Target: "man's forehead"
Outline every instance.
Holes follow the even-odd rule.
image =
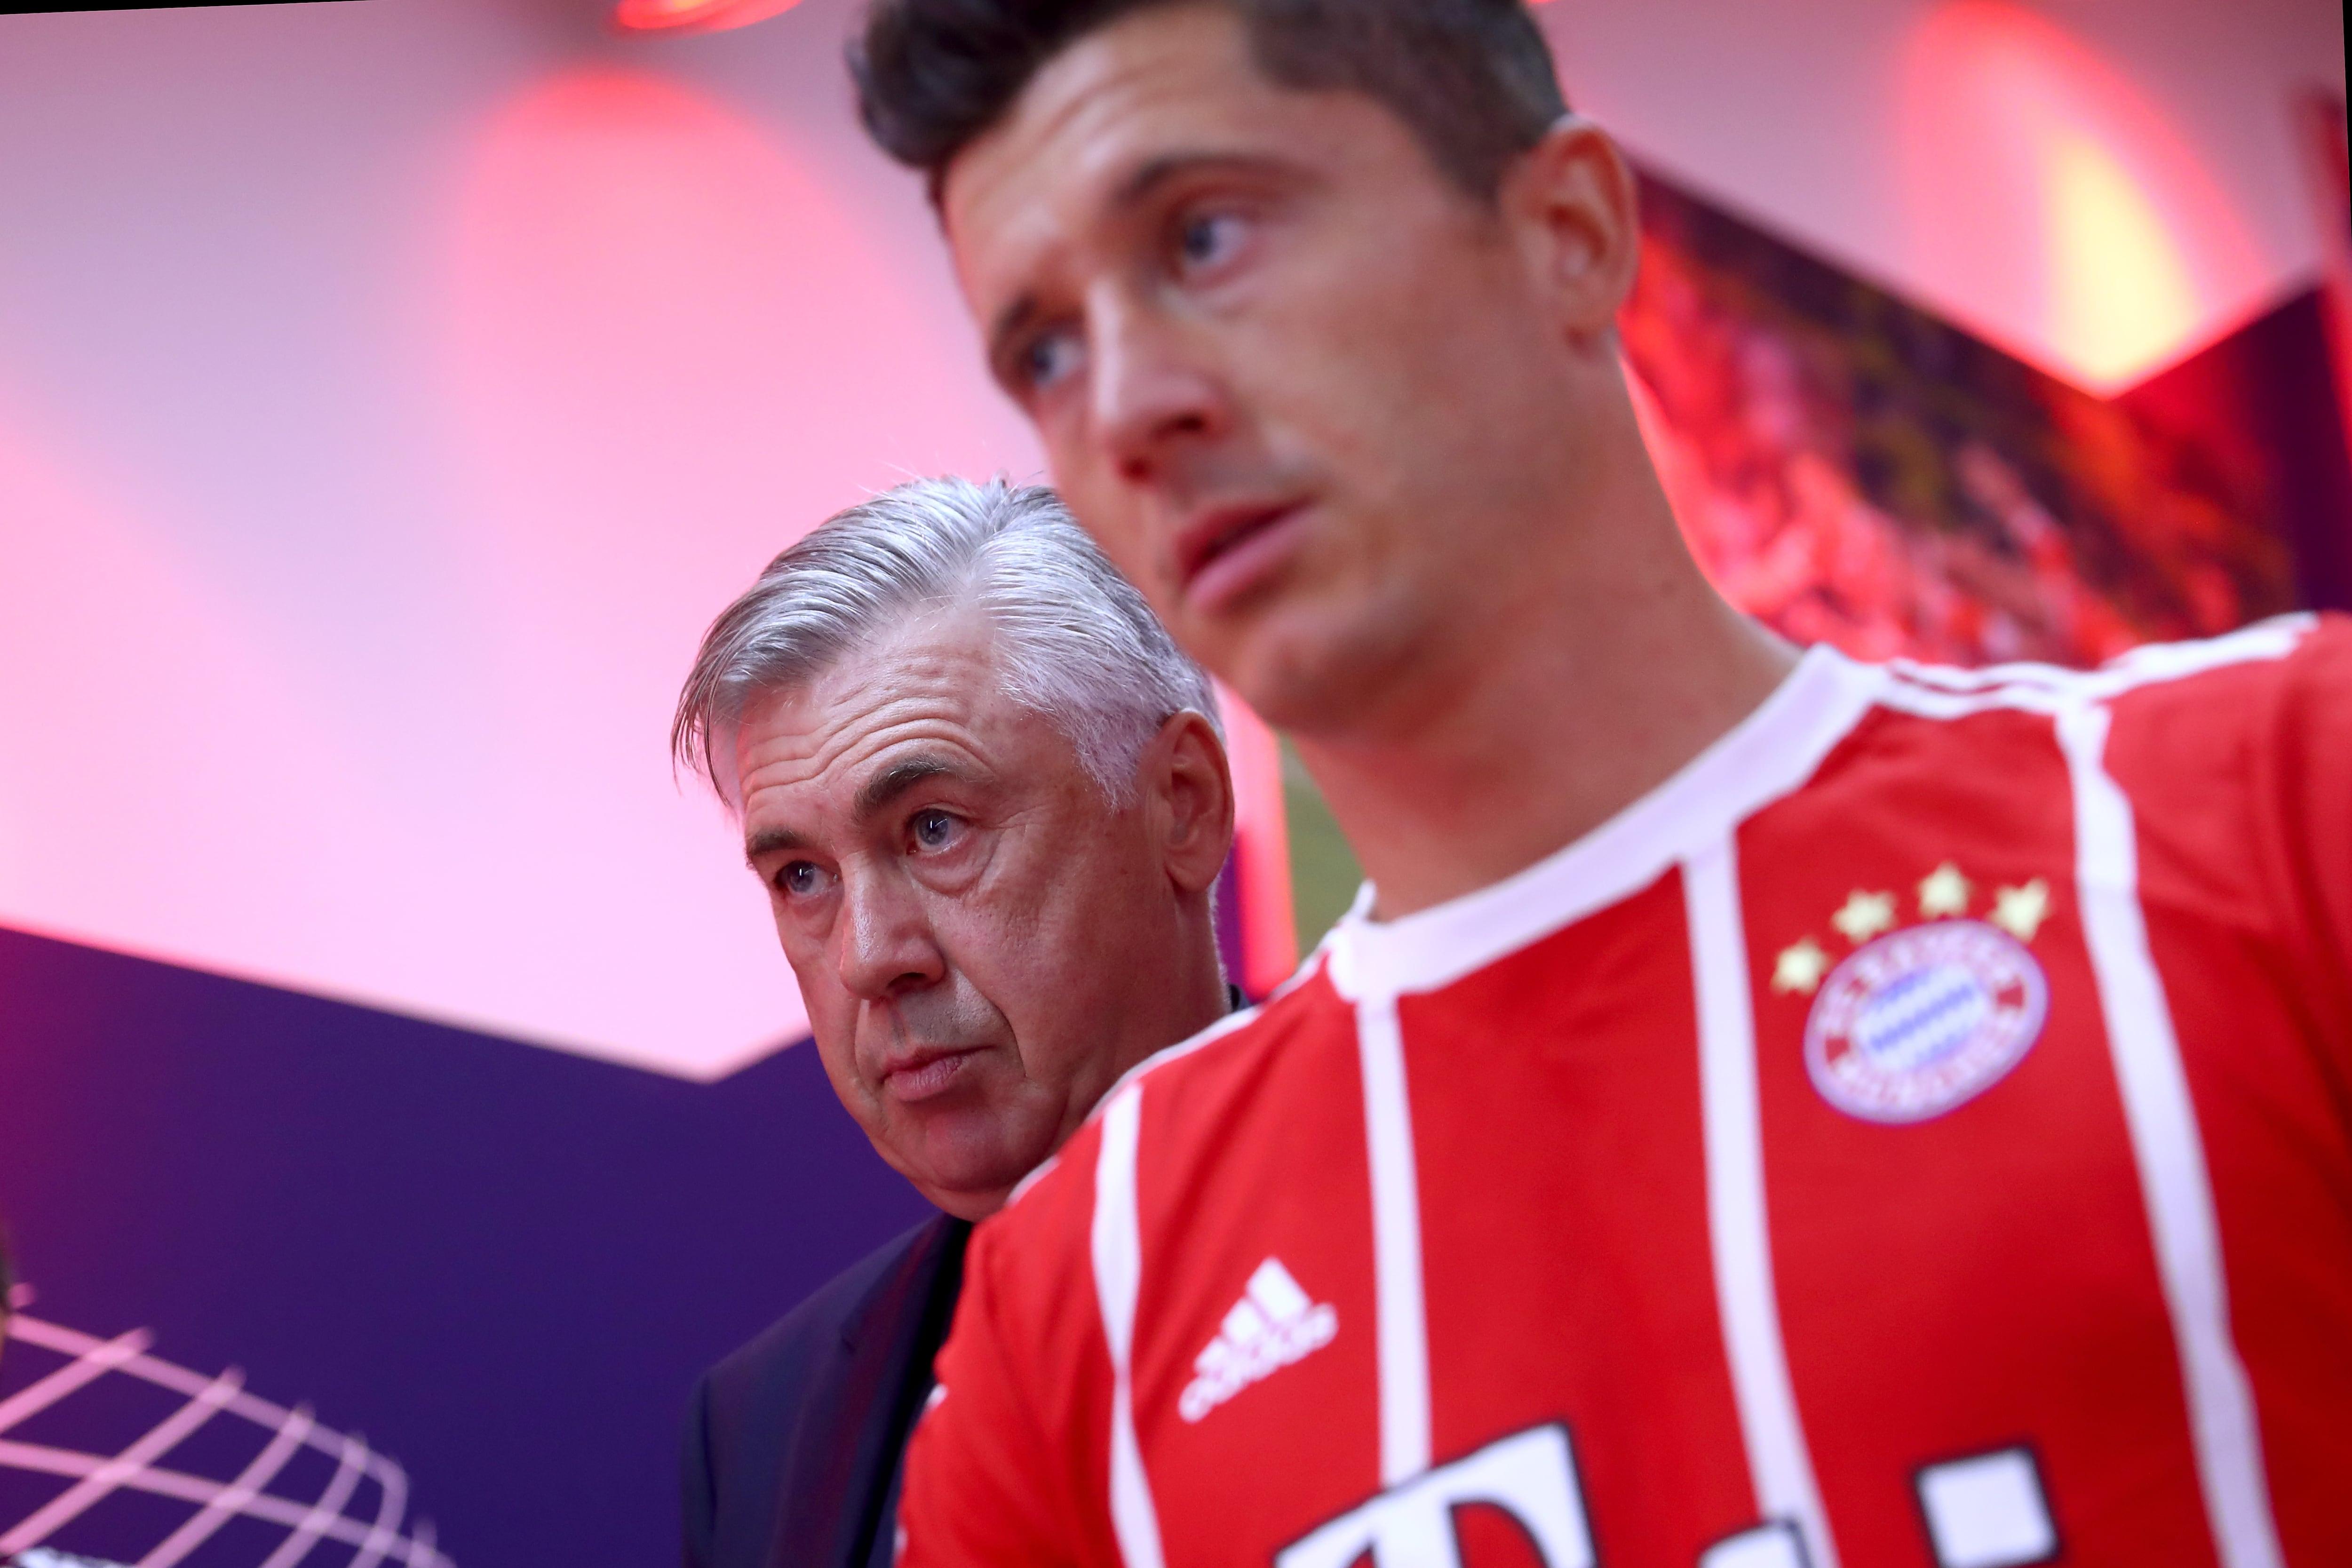
[[[974,722],[971,706],[917,696],[891,704],[892,709],[840,725],[813,721],[804,707],[782,700],[766,709],[760,720],[748,719],[738,737],[738,772],[747,846],[755,856],[764,848],[809,845],[835,828],[851,829],[925,780],[946,777],[979,784],[998,779],[989,724]]]
[[[1258,72],[1241,19],[1223,5],[1198,3],[1147,7],[1089,33],[1045,63],[1003,117],[950,163],[942,184],[942,206],[951,243],[969,234],[1022,229],[1045,216],[1039,205],[1082,205],[1112,199],[1138,164],[1171,150],[1171,143],[1198,143],[1210,148],[1246,130],[1252,119],[1277,109],[1283,93]]]
[[[908,730],[967,729],[985,721],[997,675],[992,658],[928,648],[902,657],[855,661],[824,672],[803,684],[775,688],[757,694],[746,706],[737,736],[738,750],[747,763],[793,757],[833,763]]]
[[[739,777],[747,796],[764,786],[815,782],[840,783],[843,775],[877,766],[889,752],[925,742],[985,751],[996,732],[1018,717],[1005,698],[993,631],[977,617],[951,614],[912,623],[844,655],[806,680],[758,692],[746,706],[734,738]]]
[[[894,753],[911,746],[942,744],[967,749],[985,747],[990,725],[983,703],[955,681],[879,692],[877,701],[834,708],[814,706],[795,693],[780,693],[753,706],[737,732],[737,753],[746,788],[813,782],[839,784],[886,764]]]

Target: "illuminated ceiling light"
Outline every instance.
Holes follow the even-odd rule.
[[[2235,205],[2161,107],[2114,65],[2036,10],[2005,0],[1947,0],[1925,10],[1906,48],[1895,129],[1913,274],[1938,306],[1967,327],[2090,391],[2108,396],[2159,369],[2267,299],[2266,273]]]
[[[2096,386],[2121,386],[2149,372],[2194,335],[2200,324],[2200,300],[2183,257],[2154,201],[2109,150],[2085,135],[2061,133],[2046,148],[2045,226],[2050,285],[2047,328],[2052,343]]]
[[[625,32],[673,34],[719,31],[743,26],[771,17],[793,7],[799,0],[621,0],[614,15],[614,25]]]

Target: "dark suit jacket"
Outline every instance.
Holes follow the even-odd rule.
[[[947,1332],[960,1289],[969,1224],[942,1215],[899,1237],[824,1286],[801,1306],[705,1374],[690,1405],[684,1457],[686,1568],[872,1568],[891,1560],[898,1463],[915,1418],[932,1385],[932,1361]]]

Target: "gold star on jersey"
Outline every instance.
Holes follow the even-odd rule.
[[[1945,862],[1918,883],[1918,910],[1923,919],[1947,918],[1966,914],[1974,886],[1955,864]]]
[[[1996,908],[1990,918],[1990,921],[2023,942],[2031,942],[2048,916],[2051,906],[2050,892],[2045,880],[2036,878],[2021,887],[2005,887],[1997,890]]]
[[[1893,928],[1896,924],[1894,897],[1888,893],[1871,893],[1857,889],[1850,895],[1848,901],[1831,920],[1832,925],[1851,942],[1859,944]]]
[[[1776,992],[1811,994],[1818,987],[1822,977],[1832,966],[1832,961],[1818,943],[1808,936],[1785,950],[1779,956],[1772,985]]]
[[[1996,888],[1983,918],[1972,918],[1979,884],[1948,859],[1927,872],[1915,884],[1918,923],[1899,925],[1895,890],[1854,889],[1827,923],[1850,951],[1840,960],[1816,937],[1808,933],[1778,953],[1771,984],[1775,993],[1813,996],[1803,1039],[1807,1068],[1817,1090],[1834,1108],[1862,1120],[1901,1124],[1941,1116],[1990,1088],[2017,1066],[2041,1036],[2049,1007],[2047,978],[2028,947],[2052,913],[2051,888],[2043,878]]]

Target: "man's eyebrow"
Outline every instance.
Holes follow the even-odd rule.
[[[762,856],[803,847],[807,841],[802,834],[790,828],[773,827],[762,830],[747,839],[745,849],[747,862],[755,862]]]
[[[992,320],[986,338],[990,360],[993,363],[1001,361],[1013,340],[1024,331],[1039,312],[1038,300],[1034,293],[1024,293],[997,312]]]
[[[855,803],[855,814],[862,818],[879,811],[905,792],[926,780],[939,777],[969,778],[968,771],[944,757],[919,756],[898,762],[871,778],[859,791]]]
[[[1272,170],[1278,161],[1262,154],[1218,150],[1187,150],[1166,153],[1146,160],[1113,187],[1108,205],[1112,211],[1126,211],[1146,203],[1171,181],[1204,170],[1255,172]],[[1034,293],[1022,293],[992,315],[985,338],[992,361],[1001,359],[1011,344],[1040,313],[1039,300]]]
[[[1278,161],[1265,154],[1220,150],[1184,150],[1162,153],[1144,161],[1114,187],[1108,204],[1113,209],[1128,209],[1147,202],[1164,186],[1178,178],[1208,169],[1240,173],[1263,172],[1275,168]]]
[[[870,816],[923,781],[940,776],[967,781],[974,777],[971,770],[946,757],[919,756],[898,762],[874,776],[860,789],[854,804],[855,814],[861,818]],[[762,829],[747,839],[745,848],[746,861],[754,863],[764,856],[806,847],[810,842],[806,836],[792,827],[778,826]]]

